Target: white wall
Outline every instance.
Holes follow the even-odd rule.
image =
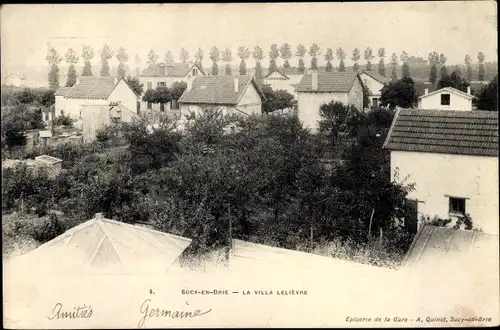
[[[237,109],[249,115],[254,114],[262,114],[262,101],[260,96],[253,84],[250,83],[247,87],[242,96],[240,101],[237,105]]]
[[[319,111],[320,107],[323,103],[328,103],[331,101],[338,101],[347,104],[348,102],[348,94],[344,93],[308,93],[298,92],[298,108],[297,113],[299,120],[303,122],[304,127],[310,128],[312,133],[317,132],[318,127],[318,122],[320,119]]]
[[[283,77],[282,75],[276,72],[273,73],[273,74],[264,80],[264,83],[270,85],[274,91],[280,89],[285,90],[291,94],[296,98],[298,96],[293,85],[294,85],[298,84],[303,76],[304,75],[288,75],[289,79],[282,80],[272,79],[273,78],[278,78]]]
[[[470,156],[411,152],[391,151],[391,171],[393,176],[395,168],[399,168],[399,179],[403,180],[408,174],[407,183],[415,182],[415,191],[408,197],[418,199],[424,203],[418,203],[419,213],[432,217],[436,215],[444,219],[448,219],[449,203],[449,198],[444,195],[469,198],[466,202],[466,212],[471,216],[474,226],[480,228],[487,233],[499,234],[499,219],[498,198],[499,194],[498,167],[498,157],[492,157]]]
[[[121,80],[109,96],[107,100],[109,102],[120,102],[124,106],[135,113],[137,113],[137,97],[133,90],[130,88],[124,80]]]
[[[80,118],[82,106],[85,105],[101,105],[109,103],[105,100],[99,99],[73,99],[69,98],[71,99],[66,99],[65,103],[66,105],[64,112],[65,114],[69,114],[73,119],[77,119]],[[57,109],[56,116],[60,116],[60,111],[58,110]]]
[[[66,108],[67,106],[67,99],[63,96],[55,96],[55,112],[56,116],[59,116],[63,110],[65,114],[68,114],[68,112]],[[75,117],[77,114],[78,113],[75,113]]]
[[[372,93],[369,95],[375,96],[379,96],[381,95],[381,91],[384,86],[383,84],[365,73],[359,74],[362,81],[369,90]]]
[[[460,110],[467,111],[472,110],[472,100],[458,95],[454,93],[444,91],[435,94],[420,98],[418,104],[419,109],[427,109],[432,110],[436,109],[443,110]],[[450,94],[450,105],[441,105],[441,94]]]

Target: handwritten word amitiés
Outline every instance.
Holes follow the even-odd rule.
[[[174,319],[193,318],[207,314],[213,310],[211,309],[202,312],[202,311],[198,309],[193,311],[172,310],[161,308],[156,308],[151,305],[151,299],[147,299],[141,304],[140,311],[143,315],[138,323],[138,327],[141,328],[144,326],[145,322],[148,318],[169,318]],[[187,306],[189,304],[186,302]]]
[[[92,315],[92,309],[90,305],[89,306],[85,305],[81,306],[73,306],[73,311],[64,310],[62,303],[56,303],[52,311],[52,315],[47,317],[49,320],[58,319],[75,319],[90,318]]]

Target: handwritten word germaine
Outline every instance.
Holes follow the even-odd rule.
[[[52,311],[51,316],[47,316],[49,320],[60,319],[77,319],[90,318],[92,315],[92,309],[90,305],[77,306],[73,306],[73,310],[65,310],[62,303],[56,303]]]
[[[148,318],[167,318],[176,319],[189,318],[193,318],[207,314],[213,310],[211,308],[203,312],[199,309],[192,311],[188,311],[172,310],[160,308],[156,308],[151,305],[151,299],[146,299],[142,304],[140,308],[141,315],[143,315],[139,321],[138,326],[140,328],[142,328]],[[186,305],[190,306],[189,305],[186,301]]]

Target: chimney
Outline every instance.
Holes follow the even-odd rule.
[[[424,95],[427,95],[428,94],[428,90],[427,87],[424,91]]]
[[[194,77],[188,77],[186,80],[186,84],[187,86],[186,88],[189,92],[192,88],[192,84],[193,84]]]
[[[318,90],[318,74],[317,70],[312,70],[311,75],[311,90],[316,91]]]
[[[234,79],[234,87],[235,93],[238,93],[239,91],[239,80],[238,76],[235,76]]]
[[[471,89],[470,85],[468,86],[467,87],[467,94],[471,95]]]
[[[96,219],[102,219],[103,218],[103,214],[101,213],[96,213],[95,216]]]

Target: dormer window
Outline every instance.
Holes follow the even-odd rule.
[[[165,65],[160,65],[159,68],[159,74],[161,75],[165,75]]]
[[[193,69],[192,71],[192,75],[195,76],[199,75],[198,74],[198,70],[197,69]]]

